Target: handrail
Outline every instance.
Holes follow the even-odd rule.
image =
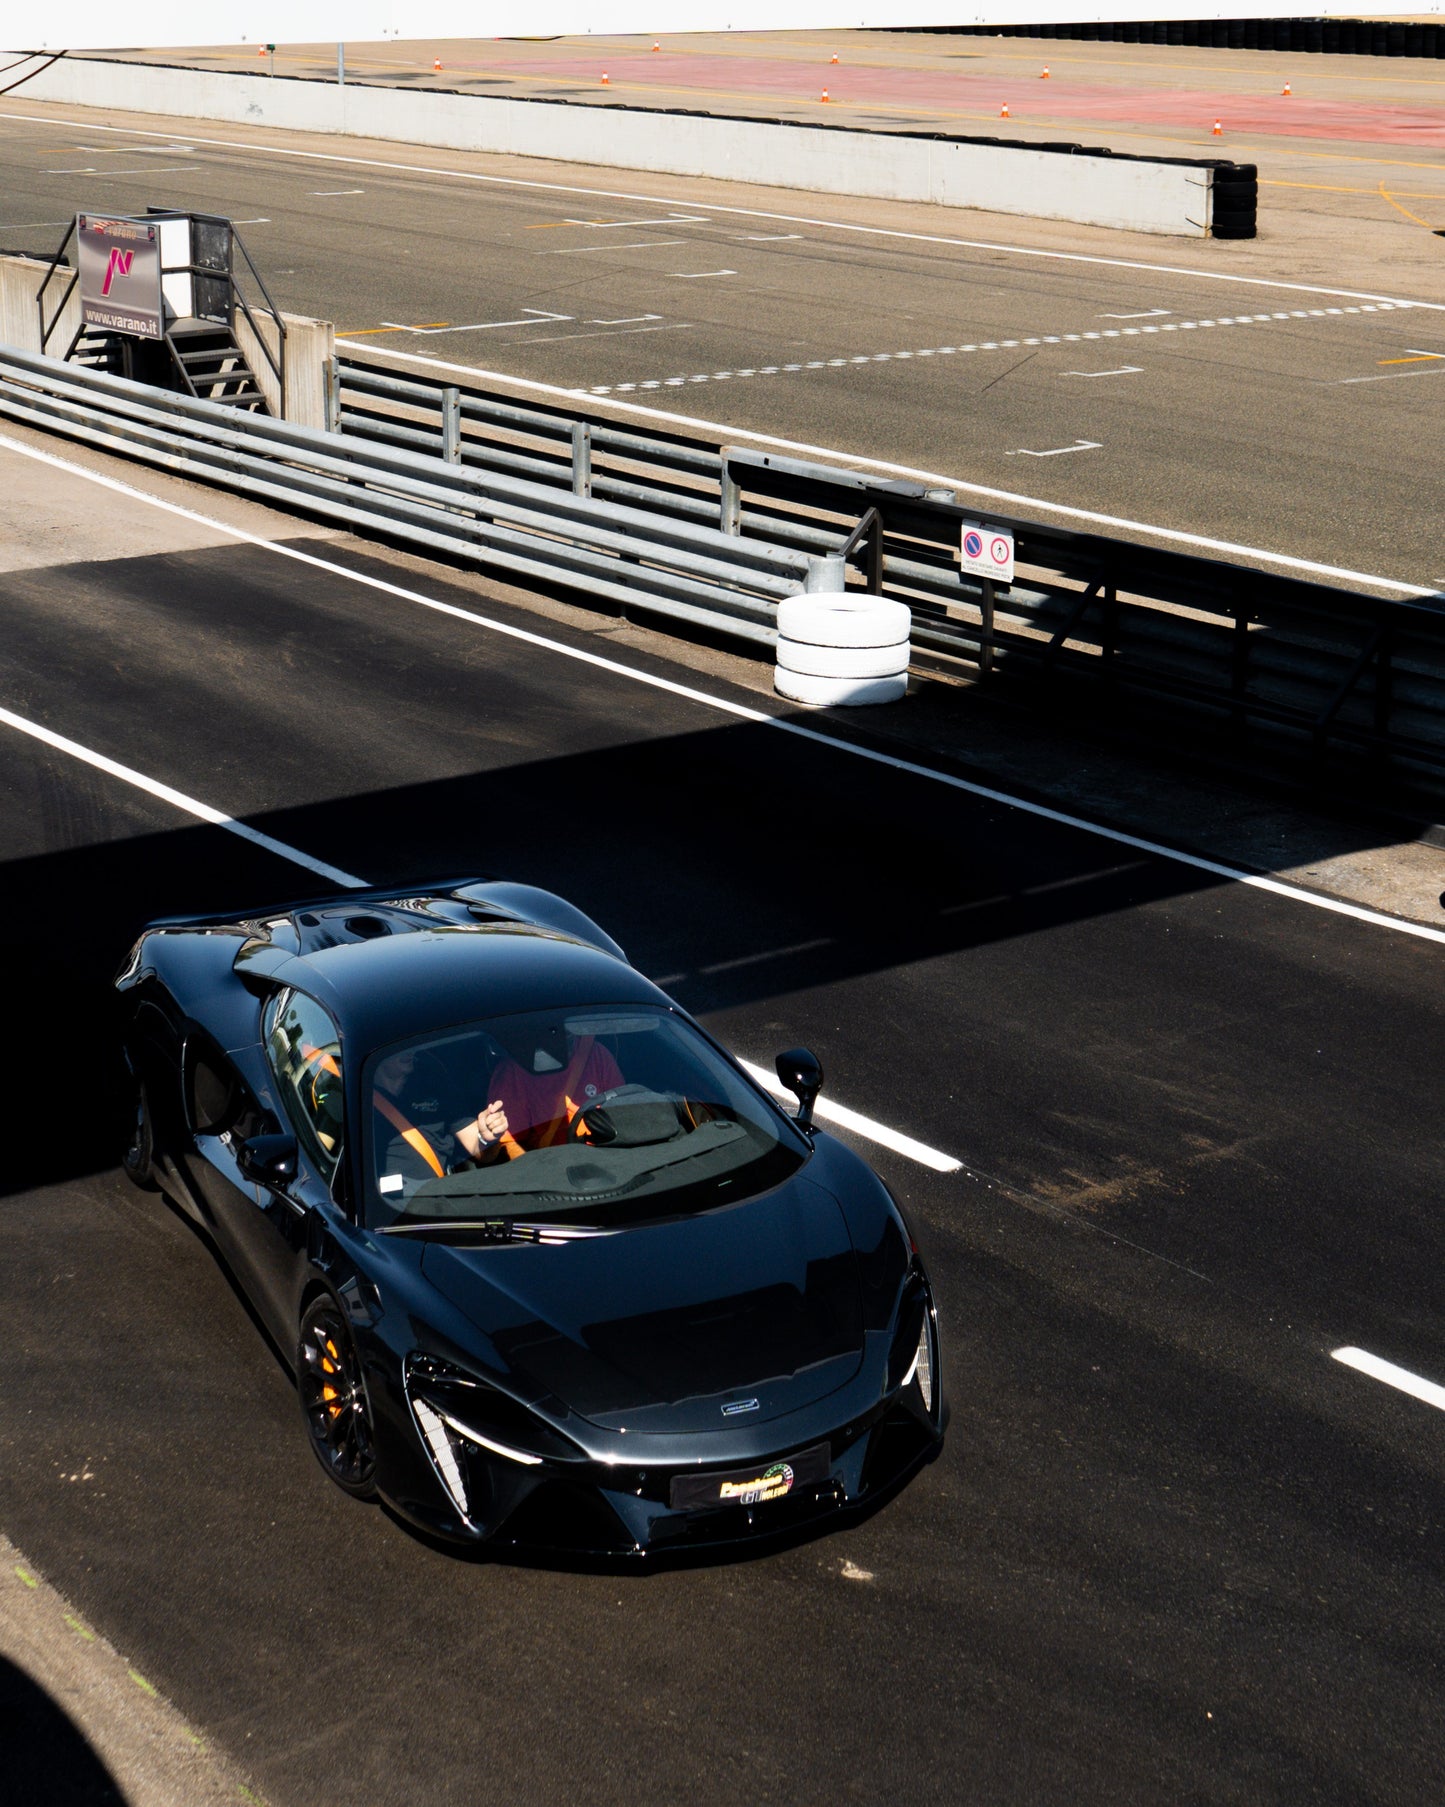
[[[57,269],[61,267],[67,250],[76,233],[76,221],[72,219],[62,242],[38,291],[36,297],[40,331],[40,348],[43,354],[47,346],[51,335],[63,315],[65,307],[79,280],[78,259],[75,267],[66,266],[70,271],[70,279],[48,324],[45,319],[44,306],[45,293]]]
[[[226,216],[204,214],[182,209],[151,209],[147,217],[158,220],[182,218],[225,228],[227,233],[228,257],[224,273],[194,260],[183,266],[171,266],[167,274],[186,273],[194,279],[198,277],[214,279],[224,274],[232,317],[238,304],[257,344],[276,381],[279,395],[279,412],[284,418],[287,402],[286,353],[287,330],[284,317],[278,309],[233,222]],[[265,302],[265,309],[275,324],[277,332],[277,351],[273,352],[237,279],[234,267],[234,253],[238,249]],[[194,395],[194,386],[187,376],[187,386]]]

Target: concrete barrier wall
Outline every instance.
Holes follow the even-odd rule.
[[[67,58],[24,85],[20,95],[29,102],[62,101],[99,107],[462,149],[506,153],[662,173],[718,177],[790,189],[925,202],[1162,234],[1204,237],[1209,225],[1211,170],[1203,165],[1156,163],[927,138],[619,108],[458,95]]]
[[[38,297],[52,271],[52,265],[20,256],[0,256],[0,342],[37,355],[41,352],[41,327]],[[53,329],[46,349],[51,356],[63,356],[80,325],[80,299],[77,291],[71,295]],[[65,267],[56,271],[46,290],[45,303],[47,321],[51,320],[73,273]]]

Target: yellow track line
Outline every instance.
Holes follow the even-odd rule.
[[[403,330],[432,330],[447,327],[449,322],[434,322],[411,326],[385,326],[373,329],[342,329],[339,336],[347,337],[376,336]]]
[[[1379,185],[1379,193],[1391,206],[1411,220],[1431,230],[1430,223],[1409,209],[1405,207],[1388,192],[1382,179]]]

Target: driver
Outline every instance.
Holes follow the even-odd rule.
[[[575,1117],[599,1096],[626,1083],[613,1055],[591,1035],[571,1036],[563,1023],[544,1025],[533,1022],[521,1025],[505,1043],[508,1056],[494,1071],[489,1087],[494,1096],[472,1123],[457,1127],[456,1140],[468,1155],[480,1162],[515,1158],[533,1149],[563,1144],[569,1139]]]
[[[468,1165],[468,1153],[456,1132],[460,1123],[471,1123],[463,1111],[448,1109],[448,1074],[445,1064],[429,1052],[410,1047],[384,1058],[375,1069],[372,1102],[376,1118],[375,1146],[384,1152],[383,1172],[414,1184]]]

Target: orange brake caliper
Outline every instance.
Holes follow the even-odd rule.
[[[341,1408],[339,1404],[334,1403],[339,1397],[337,1390],[332,1386],[323,1384],[322,1393],[323,1401],[327,1402],[327,1408],[332,1419],[339,1415]],[[324,1371],[333,1374],[337,1372],[337,1353],[333,1342],[329,1338],[324,1346],[330,1359],[323,1355],[322,1366]]]

